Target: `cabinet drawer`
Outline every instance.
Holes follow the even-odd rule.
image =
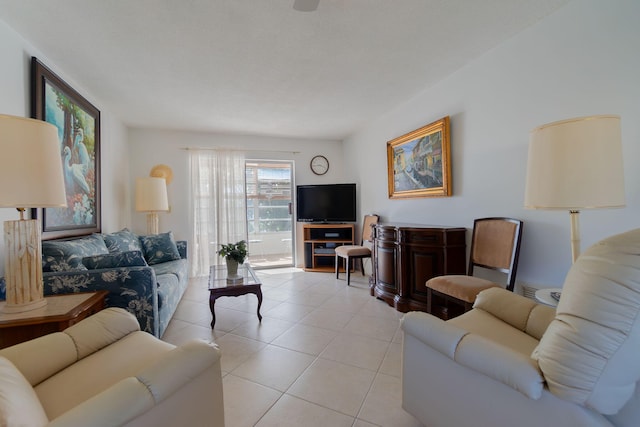
[[[444,241],[444,236],[442,231],[436,230],[430,230],[409,230],[401,232],[400,241],[402,243],[412,244],[427,245],[443,245]]]
[[[397,231],[395,228],[379,227],[378,227],[376,231],[376,235],[375,235],[377,240],[384,241],[396,242]]]

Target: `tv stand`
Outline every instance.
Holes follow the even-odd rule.
[[[305,260],[304,271],[327,272],[335,271],[335,247],[343,245],[354,245],[354,224],[337,224],[309,223],[303,225],[304,252]]]

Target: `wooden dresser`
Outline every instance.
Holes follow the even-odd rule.
[[[378,297],[401,312],[416,311],[426,311],[427,305],[426,281],[435,276],[449,274],[466,274],[466,229],[459,227],[449,227],[408,224],[387,224],[379,223],[373,227],[373,272],[370,281],[371,295]]]

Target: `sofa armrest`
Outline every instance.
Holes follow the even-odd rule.
[[[405,333],[414,337],[452,359],[455,357],[455,352],[458,345],[461,340],[468,332],[427,313],[419,312],[411,312],[404,315],[401,321],[401,327]]]
[[[221,352],[215,344],[209,344],[200,340],[193,340],[168,352],[159,360],[136,375],[139,381],[144,384],[152,394],[157,404],[192,380],[196,378],[207,369],[220,361]]]
[[[402,322],[402,328],[404,332],[421,341],[426,345],[438,351],[461,365],[478,372],[515,389],[532,399],[539,399],[542,394],[544,380],[535,362],[528,355],[519,353],[476,334],[472,334],[458,327],[425,313],[411,312],[404,316]]]
[[[34,386],[81,359],[98,350],[118,340],[132,332],[139,329],[138,321],[132,315],[124,310],[116,308],[110,308],[101,311],[68,328],[63,332],[53,333],[0,350],[0,355],[10,360],[33,386]]]
[[[117,341],[131,333],[140,330],[137,320],[132,314],[121,308],[112,307],[99,312],[64,330],[63,332],[71,337],[77,350],[79,360]]]
[[[502,288],[495,287],[483,291],[479,293],[474,304],[474,309],[479,309],[489,313],[517,329],[526,333],[539,340],[544,333],[549,324],[555,316],[555,309],[551,307],[539,304],[530,299],[506,290]]]
[[[135,377],[126,378],[111,387],[51,421],[50,427],[91,425],[93,427],[111,427],[124,425],[148,411],[176,392],[187,383],[197,377],[220,360],[220,352],[218,348],[203,341],[192,341],[167,353],[159,360],[145,369]]]
[[[138,320],[141,330],[151,333],[157,336],[159,332],[157,284],[155,270],[148,266],[135,266],[104,269],[52,272],[43,273],[44,295],[50,295],[107,290],[106,305],[110,307],[118,307],[123,308],[135,316]]]

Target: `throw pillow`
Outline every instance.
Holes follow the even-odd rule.
[[[6,358],[0,356],[0,425],[5,426],[15,426],[44,427],[49,423],[45,412],[34,390],[19,370]]]
[[[83,258],[82,262],[85,267],[90,270],[99,269],[103,269],[123,267],[148,266],[141,251],[126,251],[103,255],[99,255]]]
[[[172,232],[155,235],[141,236],[140,239],[143,247],[146,260],[149,265],[152,265],[164,262],[181,259],[176,243],[173,236]]]
[[[138,236],[125,227],[123,230],[116,232],[102,235],[106,245],[110,253],[132,251],[142,251],[142,247],[139,240]]]
[[[105,254],[109,253],[102,237],[93,235],[78,239],[65,241],[46,241],[42,242],[42,249],[43,271],[47,272],[54,271],[61,271],[82,270],[86,269],[82,263],[82,259],[87,256]]]

